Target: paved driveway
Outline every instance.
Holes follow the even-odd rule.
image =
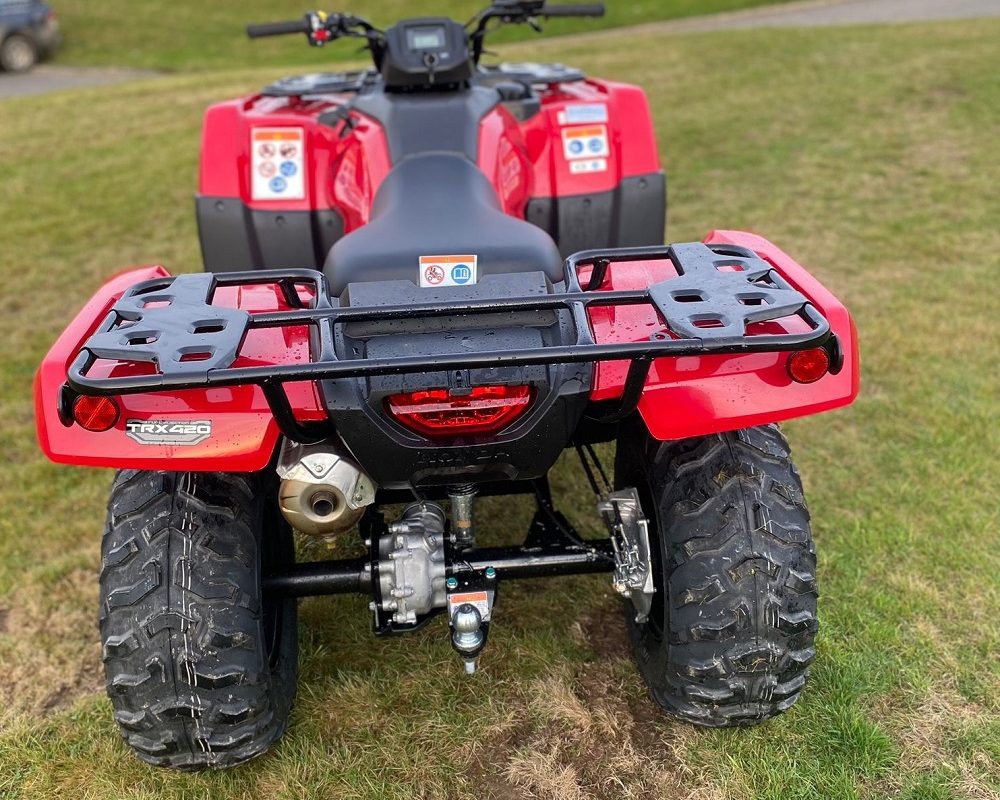
[[[114,84],[138,78],[156,76],[155,72],[113,68],[77,68],[43,64],[26,74],[12,75],[0,72],[0,99],[6,98],[39,94],[60,90]]]
[[[814,0],[810,2],[792,3],[737,12],[658,23],[657,28],[676,32],[771,27],[804,27],[867,24],[885,24],[967,18],[1000,17],[1000,0]]]

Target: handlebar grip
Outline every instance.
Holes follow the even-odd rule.
[[[604,17],[606,10],[604,3],[594,3],[592,4],[569,4],[547,5],[542,8],[540,15],[551,18],[562,17]]]
[[[308,18],[303,18],[298,20],[248,25],[246,30],[249,38],[258,38],[299,33],[307,33],[311,32],[312,28]]]

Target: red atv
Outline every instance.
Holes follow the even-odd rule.
[[[702,242],[664,246],[665,187],[646,98],[637,87],[591,78],[562,65],[480,63],[486,35],[499,24],[602,14],[600,5],[546,6],[539,0],[498,0],[467,27],[442,17],[405,20],[384,31],[352,15],[312,13],[297,21],[250,27],[251,37],[303,32],[314,46],[353,36],[368,46],[374,69],[285,79],[256,95],[212,107],[206,118],[197,209],[206,273],[172,276],[159,266],[120,274],[101,288],[51,349],[37,377],[37,415],[42,448],[56,462],[117,468],[103,543],[100,622],[109,692],[125,739],[146,762],[183,768],[232,766],[262,753],[285,729],[297,681],[296,597],[357,592],[368,598],[377,635],[414,631],[443,613],[454,648],[470,674],[484,650],[502,581],[605,571],[620,594],[639,669],[657,703],[678,717],[706,727],[756,724],[792,706],[805,683],[817,629],[815,557],[801,483],[776,422],[849,404],[858,391],[858,349],[851,317],[833,295],[779,248],[752,234],[716,230]],[[608,537],[583,539],[554,506],[546,476],[566,448],[576,449]],[[479,496],[525,494],[538,509],[521,546],[479,547],[473,509]],[[295,563],[292,529],[354,549],[353,558]],[[594,444],[618,442],[612,477],[600,464]]]

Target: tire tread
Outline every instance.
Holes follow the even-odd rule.
[[[726,727],[759,723],[787,709],[795,702],[806,682],[815,651],[813,644],[817,628],[815,555],[801,481],[791,461],[789,446],[775,425],[668,443],[655,442],[639,423],[620,438],[615,477],[619,488],[643,483],[660,525],[662,571],[667,595],[666,628],[658,639],[648,626],[634,623],[634,612],[626,615],[637,661],[654,699],[673,715],[702,726]]]
[[[282,641],[286,650],[278,669],[272,669],[263,646],[263,611],[259,596],[261,537],[276,532],[263,530],[264,505],[268,487],[241,476],[214,473],[172,473],[131,471],[118,472],[113,485],[103,544],[101,583],[101,629],[108,692],[122,736],[143,760],[155,765],[188,770],[234,766],[263,753],[284,731],[294,692],[295,648],[286,634]]]

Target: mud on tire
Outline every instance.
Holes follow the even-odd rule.
[[[188,769],[229,767],[261,754],[285,729],[294,694],[297,668],[297,613],[294,599],[269,602],[260,595],[261,563],[293,559],[291,534],[274,509],[275,488],[268,476],[124,471],[115,476],[102,550],[100,625],[108,692],[121,733],[140,758],[154,765]]]
[[[621,437],[616,458],[616,484],[637,487],[657,544],[653,543],[657,593],[649,620],[638,625],[631,604],[626,604],[629,631],[639,668],[655,701],[673,715],[701,726],[720,727],[755,724],[786,710],[796,701],[807,679],[817,629],[815,555],[800,479],[791,462],[787,443],[775,425],[669,443],[655,442],[639,423]]]

